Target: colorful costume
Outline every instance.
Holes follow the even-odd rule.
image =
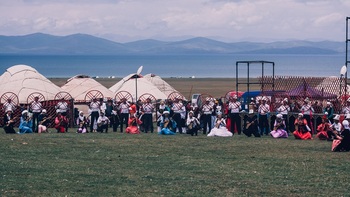
[[[307,140],[308,139],[312,139],[311,133],[310,133],[308,128],[306,119],[302,118],[298,118],[297,120],[296,118],[294,125],[296,126],[296,130],[293,133],[294,137],[297,139]]]
[[[125,133],[135,134],[139,134],[140,132],[138,126],[138,125],[142,124],[142,121],[139,119],[133,116],[131,116],[128,121],[128,126],[125,131],[127,132]]]
[[[225,137],[229,137],[233,136],[233,133],[227,130],[225,120],[222,118],[217,118],[215,122],[216,124],[216,125],[210,132],[207,136],[212,137],[212,136]]]

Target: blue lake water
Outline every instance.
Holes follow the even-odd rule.
[[[17,64],[25,64],[33,67],[46,77],[70,77],[79,74],[83,74],[91,76],[109,77],[107,76],[123,77],[131,73],[135,73],[142,64],[144,68],[141,74],[153,73],[162,77],[189,77],[194,76],[198,78],[210,77],[214,78],[218,77],[223,78],[236,76],[236,61],[243,61],[262,60],[275,62],[275,75],[298,76],[339,76],[340,68],[345,64],[345,55],[257,55],[238,55],[234,54],[230,55],[216,55],[135,55],[113,56],[65,56],[43,55],[0,55],[0,72],[3,73],[8,68]],[[261,75],[261,65],[250,65],[250,76],[256,77]],[[239,77],[247,77],[246,66],[240,64],[239,69]],[[268,64],[265,67],[265,75],[272,75],[272,66]]]

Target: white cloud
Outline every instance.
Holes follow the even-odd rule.
[[[75,33],[85,33],[95,35],[109,35],[109,37],[118,37],[124,39],[119,41],[128,41],[132,39],[178,37],[186,35],[214,37],[218,37],[233,41],[253,39],[265,41],[287,39],[315,39],[340,40],[344,37],[345,19],[350,9],[350,1],[346,0],[263,0],[256,1],[252,0],[179,0],[175,1],[169,0],[77,0],[73,1],[67,0],[1,0],[0,5],[0,35],[14,35],[40,32],[58,35],[65,35]]]

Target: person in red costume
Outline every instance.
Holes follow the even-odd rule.
[[[304,118],[302,113],[299,113],[298,117],[295,121],[294,126],[295,124],[295,132],[294,130],[293,134],[296,139],[308,140],[306,139],[312,139],[312,137],[310,131],[311,131],[307,124],[307,120]]]

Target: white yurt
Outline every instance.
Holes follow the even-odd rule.
[[[340,78],[335,76],[332,76],[325,78],[320,84],[316,86],[316,89],[329,93],[335,94],[335,95],[339,96],[340,92]],[[343,77],[342,82],[342,96],[345,92],[344,81],[345,80]],[[350,85],[347,85],[347,95],[350,94]]]
[[[156,99],[166,99],[167,95],[165,94],[154,85],[147,79],[135,73],[129,75],[125,77],[121,80],[111,87],[108,89],[110,90],[116,94],[117,93],[123,91],[129,92],[132,96],[134,100],[136,97],[136,82],[137,84],[137,95],[138,99],[141,95],[145,94],[149,94],[153,95]]]
[[[92,78],[86,75],[77,75],[67,80],[67,82],[61,87],[63,91],[67,92],[72,96],[74,100],[79,101],[84,101],[86,97],[93,96],[98,91],[102,94],[104,98],[112,98],[113,100],[114,93],[104,86]],[[92,95],[86,96],[91,93]]]
[[[162,92],[167,96],[168,96],[172,93],[177,92],[178,91],[169,84],[161,78],[161,77],[154,74],[148,74],[143,77],[148,80],[154,85]]]
[[[0,80],[0,95],[2,95],[9,92],[13,93],[17,95],[19,100],[19,103],[23,104],[27,103],[27,98],[33,93],[39,93],[43,95],[45,100],[54,100],[56,94],[63,90],[61,88],[52,83],[52,82],[42,75],[35,69],[29,66],[25,65],[16,65],[9,68],[1,75]]]

